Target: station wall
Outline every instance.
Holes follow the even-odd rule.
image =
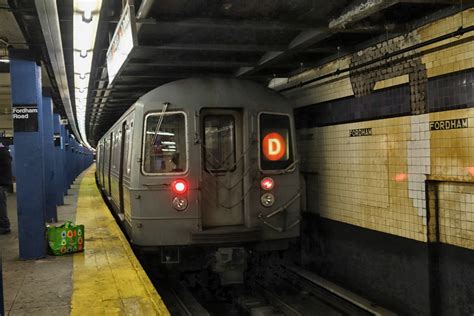
[[[4,115],[0,114],[0,134],[4,132],[5,132],[6,136],[12,136],[13,132],[13,127],[12,118],[11,114],[8,114]]]
[[[356,291],[401,313],[416,314],[470,314],[474,313],[474,272],[464,268],[474,260],[474,31],[410,51],[346,73],[338,74],[286,92],[287,97],[294,101],[302,169],[306,179],[308,202],[305,233],[309,241],[303,248],[303,263],[332,279],[348,285]],[[423,26],[407,34],[383,42],[289,79],[289,85],[315,78],[349,66],[356,66],[384,55],[434,38],[474,24],[474,10],[470,9],[463,12]]]
[[[12,136],[13,131],[13,125],[11,113],[10,82],[10,77],[9,73],[0,73],[0,130],[0,134],[4,133],[8,136]]]

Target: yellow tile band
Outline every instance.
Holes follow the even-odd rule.
[[[409,83],[409,76],[410,75],[407,74],[399,76],[393,78],[382,80],[379,81],[375,83],[374,90],[378,90],[387,88],[395,86],[404,84]]]
[[[95,170],[95,165],[89,168],[81,181],[76,214],[76,223],[85,224],[85,252],[74,254],[73,273],[73,293],[71,301],[71,315],[170,315],[165,305],[135,256],[127,240],[119,228],[96,187],[94,174]]]

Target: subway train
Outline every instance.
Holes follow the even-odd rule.
[[[236,79],[197,78],[175,81],[156,88],[143,96],[133,104],[98,142],[96,175],[99,187],[107,198],[134,247],[155,252],[163,264],[180,263],[191,269],[196,265],[207,265],[212,262],[213,270],[223,276],[226,270],[235,270],[231,276],[225,276],[223,282],[236,283],[235,271],[245,267],[248,254],[257,251],[282,250],[300,235],[300,180],[292,108],[287,100],[275,92],[254,82]]]

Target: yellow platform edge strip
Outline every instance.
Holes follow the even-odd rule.
[[[76,216],[76,224],[85,224],[85,252],[74,254],[73,265],[73,292],[71,300],[71,315],[170,315],[164,303],[133,252],[126,238],[123,234],[102,198],[95,182],[95,164],[86,170],[80,184]]]

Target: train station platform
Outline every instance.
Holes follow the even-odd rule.
[[[3,266],[4,302],[6,315],[117,315],[169,315],[168,310],[135,256],[129,244],[103,200],[96,186],[94,174],[95,166],[94,164],[77,178],[65,198],[65,204],[58,208],[59,223],[68,219],[85,226],[85,252],[57,257],[49,256],[41,260],[19,261],[16,204],[14,193],[8,196],[8,209],[12,231],[10,235],[0,235],[0,247],[2,252]]]

